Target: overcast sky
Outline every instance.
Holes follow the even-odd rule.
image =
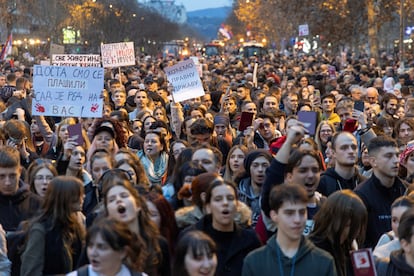
[[[227,6],[231,6],[233,1],[234,0],[175,0],[176,4],[181,4],[181,3],[185,6],[187,11],[191,11],[208,8],[220,7]]]

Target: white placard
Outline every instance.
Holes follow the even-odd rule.
[[[96,67],[70,67],[34,65],[33,74],[33,78],[34,98],[32,104],[32,115],[56,116],[67,117],[88,117],[97,118],[102,117],[103,105],[103,98],[101,97],[104,81],[104,69]]]
[[[308,24],[303,24],[305,25],[299,25],[299,36],[305,36],[309,35],[309,28]]]
[[[135,57],[134,42],[122,42],[120,43],[102,44],[101,47],[102,64],[104,68],[111,67],[115,67],[135,65],[136,61],[135,62]]]
[[[194,98],[202,96],[205,94],[200,78],[198,74],[196,66],[192,59],[188,59],[172,66],[165,68],[165,72],[167,76],[168,81],[172,84],[173,88],[173,98],[175,102],[180,102],[185,100]]]
[[[190,59],[192,59],[197,69],[197,71],[199,75],[200,79],[203,75],[203,70],[202,65],[199,61],[198,57],[194,56],[190,56]]]
[[[101,60],[100,55],[96,55],[90,54],[91,55],[75,54],[55,54],[57,55],[52,55],[52,65],[59,66],[68,66],[89,67],[101,67]]]

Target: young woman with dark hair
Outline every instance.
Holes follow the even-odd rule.
[[[217,268],[217,250],[215,242],[207,235],[200,231],[190,231],[182,237],[177,245],[176,251],[176,255],[173,266],[173,276],[197,276],[199,275],[214,276]]]
[[[145,254],[142,247],[143,241],[139,239],[137,235],[130,230],[126,224],[112,219],[104,218],[89,228],[86,238],[87,253],[90,263],[66,275],[77,276],[84,275],[85,271],[89,275],[128,275],[135,276],[142,275],[139,271],[143,270]]]
[[[22,262],[21,267],[21,275],[52,275],[68,273],[74,269],[81,253],[84,237],[84,227],[79,218],[77,212],[81,211],[83,196],[83,185],[81,181],[75,177],[59,176],[51,181],[48,187],[40,215],[33,219],[29,224],[29,230],[25,249],[21,257]]]
[[[218,247],[217,250],[218,263],[217,270],[217,275],[241,275],[243,260],[249,252],[261,246],[261,244],[254,230],[239,227],[234,221],[237,210],[237,189],[231,183],[221,180],[217,180],[210,184],[205,196],[206,207],[209,211],[209,214],[205,215],[201,220],[194,225],[188,228],[187,231],[196,230],[200,230],[209,235],[216,243]]]
[[[353,192],[347,189],[338,191],[329,196],[318,212],[314,217],[314,228],[310,235],[310,239],[314,244],[330,253],[334,257],[337,274],[341,276],[353,275],[353,268],[352,270],[350,251],[356,249],[353,242],[357,241],[357,244],[363,244],[368,218],[368,214],[365,206],[361,199]]]
[[[150,219],[155,223],[159,230],[162,236],[167,239],[171,253],[173,253],[175,246],[176,240],[178,233],[178,229],[174,214],[174,211],[172,207],[169,202],[165,199],[163,195],[154,191],[151,191],[145,195],[146,201],[148,207]]]
[[[146,189],[150,186],[150,184],[145,172],[145,170],[143,166],[139,160],[135,160],[135,158],[130,158],[132,159],[122,159],[118,161],[115,165],[115,168],[118,168],[127,171],[130,176],[131,176],[132,180],[134,186],[140,186]],[[133,156],[136,157],[136,155]]]
[[[152,131],[148,131],[145,136],[143,150],[138,151],[138,156],[145,169],[146,174],[149,180],[151,185],[162,185],[165,183],[167,172],[168,156],[166,142],[164,138],[160,133]]]
[[[104,205],[106,216],[115,220],[126,223],[129,227],[138,237],[144,241],[143,250],[146,254],[144,271],[150,275],[170,275],[170,263],[168,243],[160,234],[156,226],[151,220],[146,202],[143,198],[133,186],[130,181],[119,177],[103,185]]]

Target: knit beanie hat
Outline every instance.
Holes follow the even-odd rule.
[[[244,161],[244,166],[246,174],[250,177],[250,167],[253,161],[260,157],[265,157],[269,162],[270,164],[272,161],[272,156],[269,152],[269,151],[262,149],[252,150],[245,158]]]
[[[228,126],[230,122],[230,120],[228,116],[224,114],[217,114],[214,118],[214,125],[221,124],[226,125],[224,126]]]

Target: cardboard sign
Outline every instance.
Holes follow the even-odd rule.
[[[135,57],[134,42],[123,42],[119,43],[103,44],[101,45],[101,49],[102,63],[103,67],[115,67],[135,65],[136,63]]]
[[[168,81],[172,84],[173,88],[173,97],[175,102],[180,102],[185,100],[194,98],[199,97],[205,95],[204,90],[194,62],[190,59],[188,59],[172,66],[165,68],[165,72],[167,76]]]
[[[68,66],[89,67],[101,67],[101,60],[100,55],[93,55],[71,54],[55,54],[57,55],[52,55],[52,65],[57,66]]]
[[[103,101],[101,97],[104,81],[104,69],[95,67],[71,67],[49,66],[34,65],[33,76],[34,98],[32,104],[32,115],[56,116],[67,117],[88,117],[97,118],[102,117]]]
[[[362,249],[354,251],[351,251],[351,259],[354,272],[354,276],[377,276],[372,251],[372,249],[368,248],[364,249]]]

